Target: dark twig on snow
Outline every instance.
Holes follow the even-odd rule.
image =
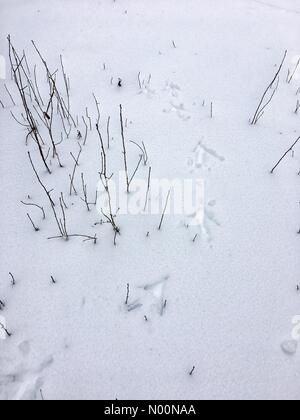
[[[36,226],[29,214],[28,212],[27,215],[27,216],[31,223],[35,231],[38,232],[40,229],[37,227]]]
[[[264,113],[264,111],[268,105],[269,105],[273,98],[278,87],[278,82],[272,94],[270,99],[265,102],[268,93],[273,87],[276,81],[278,81],[279,77],[281,71],[287,56],[287,50],[286,50],[282,61],[273,79],[264,92],[253,118],[251,122],[252,125],[256,125],[257,123]]]
[[[189,373],[190,374],[188,375],[193,376],[194,373],[196,368],[195,367],[194,365],[192,369]]]
[[[107,146],[109,150],[110,148],[110,122],[111,118],[109,115],[107,122]]]
[[[83,194],[84,198],[82,200],[86,205],[88,211],[90,211],[89,203],[88,198],[87,190],[87,186],[84,179],[84,175],[85,174],[81,173],[82,186]]]
[[[148,156],[146,148],[144,142],[142,142],[142,146],[140,146],[137,142],[131,141],[131,143],[135,145],[139,148],[142,153],[143,161],[144,161],[144,165],[147,166],[148,162]]]
[[[289,85],[292,81],[297,71],[300,64],[300,58],[297,62],[293,72],[292,73],[289,69],[288,73],[287,82]]]
[[[3,331],[4,329],[4,331],[8,337],[11,337],[12,335],[4,325],[0,322],[0,327]]]
[[[150,167],[149,166],[148,179],[147,189],[145,203],[144,208],[144,212],[146,211],[148,203],[149,197],[150,188],[151,184],[151,176],[152,168]]]
[[[300,138],[299,136],[296,141],[293,144],[285,153],[280,159],[277,163],[273,168],[271,171],[271,174],[273,174],[276,169],[287,155],[288,155],[288,153],[292,151],[296,144],[299,142]]]
[[[26,206],[32,206],[40,209],[42,213],[43,217],[44,221],[46,217],[45,212],[43,207],[33,203],[26,203],[22,201],[21,202],[22,204]]]
[[[75,163],[73,170],[72,175],[69,175],[70,179],[70,185],[69,192],[70,196],[72,195],[72,191],[74,191],[75,195],[77,195],[77,192],[74,185],[74,180],[76,172],[76,170],[79,165],[79,160],[82,152],[82,148],[78,142],[78,144],[80,149],[78,155],[76,159],[72,153],[71,151],[70,154],[72,157]]]
[[[123,109],[121,104],[120,107],[120,117],[121,133],[123,150],[124,164],[125,173],[126,177],[127,193],[131,192],[130,191],[129,188],[130,186],[128,170],[127,155],[125,139],[124,131],[123,114]]]
[[[164,209],[161,219],[158,230],[161,230],[163,223],[166,212],[170,197],[171,192],[171,188],[168,193]]]
[[[10,276],[12,281],[11,282],[12,286],[15,286],[16,283],[14,275],[10,272],[9,271],[9,276]]]
[[[130,287],[129,282],[127,285],[127,292],[126,296],[125,305],[128,305],[129,301]]]

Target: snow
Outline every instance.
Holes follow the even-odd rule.
[[[289,355],[294,355],[296,353],[298,346],[298,344],[296,340],[290,340],[288,341],[284,341],[282,344],[282,348],[285,353]]]
[[[299,135],[299,116],[294,113],[300,81],[298,72],[290,84],[285,83],[287,71],[293,69],[299,55],[299,30],[300,8],[298,0],[226,0],[158,0],[154,2],[127,0],[52,1],[51,6],[43,0],[0,0],[0,55],[6,58],[6,80],[0,80],[0,97],[6,108],[0,107],[0,171],[1,181],[0,300],[5,303],[0,318],[12,336],[8,337],[0,329],[0,400],[34,399],[300,399],[299,353],[296,339],[292,343],[293,320],[299,313],[299,192],[296,188],[300,166],[300,144],[287,156],[272,176],[269,171]],[[19,52],[25,50],[30,67],[35,65],[43,96],[49,94],[43,67],[30,41],[34,40],[53,71],[60,68],[60,53],[71,84],[71,110],[74,115],[84,116],[87,108],[93,122],[76,176],[76,187],[81,190],[80,172],[84,172],[89,194],[94,197],[101,160],[99,139],[95,127],[97,117],[93,92],[100,102],[101,130],[105,134],[107,117],[111,116],[111,147],[109,159],[113,171],[124,170],[119,118],[119,104],[123,105],[130,171],[136,166],[140,151],[129,140],[145,143],[154,177],[160,179],[205,179],[205,219],[201,230],[183,217],[165,217],[162,231],[157,231],[161,215],[117,216],[121,232],[114,247],[112,229],[106,225],[94,224],[104,217],[93,207],[89,213],[79,197],[69,196],[69,176],[75,164],[69,153],[78,154],[76,130],[58,147],[64,169],[52,162],[52,175],[46,174],[32,141],[25,145],[26,132],[9,114],[20,116],[21,106],[8,66],[8,33]],[[43,180],[56,199],[64,192],[70,232],[99,236],[97,245],[74,238],[69,241],[46,239],[57,234],[50,206],[32,170],[27,155],[29,150]],[[286,49],[288,54],[274,99],[257,125],[249,125],[263,92],[276,71]],[[40,209],[26,208],[20,201],[38,203],[46,209],[47,217],[43,221]],[[28,211],[41,231],[35,233],[26,215]],[[13,106],[4,88],[5,82],[18,104]],[[148,168],[142,165],[138,175],[147,180]],[[125,305],[127,286],[130,285],[129,304]],[[13,273],[16,283],[13,287],[9,272]],[[144,83],[140,90],[138,73]],[[116,86],[120,77],[122,88]]]

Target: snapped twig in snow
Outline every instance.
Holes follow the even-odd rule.
[[[266,108],[269,105],[273,98],[278,87],[279,80],[279,76],[287,56],[287,50],[286,50],[282,61],[274,77],[271,82],[268,86],[266,90],[265,90],[251,122],[252,125],[256,125],[257,123],[263,115]],[[277,81],[277,85],[272,93],[271,98],[269,98],[265,103],[268,92],[273,88],[273,87],[276,81]]]
[[[28,212],[27,215],[27,216],[31,223],[35,231],[38,232],[40,229],[37,227],[36,226],[33,221]]]
[[[43,207],[33,203],[26,203],[22,201],[21,202],[22,204],[26,206],[33,206],[39,208],[41,210],[43,217],[44,221],[46,217],[45,212]]]
[[[6,305],[5,304],[5,303],[0,300],[0,311],[3,311],[4,310]]]
[[[288,153],[292,151],[296,144],[299,142],[300,138],[299,136],[296,141],[293,144],[285,153],[280,159],[277,163],[273,168],[271,171],[271,174],[273,174],[276,169],[287,155]]]
[[[166,212],[170,197],[171,192],[171,188],[168,193],[164,209],[161,219],[158,230],[161,230],[164,219]]]
[[[124,131],[123,114],[123,109],[121,104],[120,106],[120,117],[121,133],[123,150],[124,164],[125,173],[126,177],[127,193],[131,192],[130,191],[129,186],[130,188],[128,169],[127,158],[127,154],[126,147]]]

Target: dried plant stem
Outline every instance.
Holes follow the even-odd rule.
[[[35,225],[32,219],[29,214],[28,212],[27,215],[27,216],[31,223],[35,231],[38,232],[40,229],[37,227]]]
[[[264,112],[264,110],[269,104],[273,98],[277,88],[274,91],[271,97],[271,100],[270,98],[264,106],[265,99],[270,89],[271,89],[278,78],[283,66],[287,56],[287,50],[286,50],[282,61],[279,67],[279,68],[271,82],[268,86],[264,92],[259,104],[257,108],[251,123],[253,125],[257,124],[257,123],[262,116]]]
[[[128,172],[127,155],[125,139],[124,131],[123,114],[123,109],[121,104],[120,106],[120,117],[121,133],[123,150],[124,164],[125,173],[126,177],[127,193],[131,192],[130,191],[129,186],[130,188],[129,176]]]
[[[296,144],[299,142],[300,138],[299,136],[296,141],[293,144],[285,153],[280,159],[277,163],[273,168],[271,171],[271,174],[273,174],[276,169],[287,155],[290,151],[292,151]]]
[[[76,172],[76,170],[79,165],[79,160],[82,152],[82,148],[81,147],[79,143],[79,145],[80,149],[78,155],[76,159],[73,154],[70,151],[70,154],[75,162],[75,164],[73,170],[72,175],[68,175],[70,176],[70,187],[69,191],[70,197],[72,194],[72,189],[74,192],[76,196],[77,194],[77,192],[74,186],[74,180]]]
[[[165,216],[166,212],[170,197],[171,192],[171,188],[168,193],[164,209],[161,219],[158,230],[161,230],[162,226]]]
[[[145,202],[144,211],[145,213],[148,203],[149,196],[151,181],[151,175],[152,169],[153,168],[149,167],[148,177],[148,181],[146,197]]]
[[[43,217],[44,221],[46,217],[45,212],[43,207],[33,203],[26,203],[22,201],[21,202],[22,204],[26,206],[33,206],[39,208],[41,210]]]

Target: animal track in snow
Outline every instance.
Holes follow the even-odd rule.
[[[166,109],[162,109],[164,113],[175,113],[178,117],[184,121],[187,121],[191,119],[190,115],[186,109],[184,104],[180,98],[181,94],[181,87],[176,84],[172,82],[166,81],[165,88],[164,86],[163,92],[167,94],[169,97],[169,103],[170,107]],[[174,103],[174,98],[175,98],[180,102],[178,103]]]
[[[1,359],[0,378],[0,395],[6,400],[36,400],[40,398],[40,391],[44,383],[44,371],[51,366],[55,359],[51,356],[46,358],[39,364],[35,367],[30,369],[27,366],[27,360],[26,360],[30,353],[30,344],[27,340],[18,345],[16,353],[13,358],[6,358],[5,360]]]
[[[163,315],[166,303],[165,293],[165,289],[170,276],[166,276],[163,278],[153,283],[148,283],[142,286],[136,288],[135,292],[135,296],[139,295],[139,297],[129,302],[126,308],[128,312],[132,312],[138,309],[143,308],[147,311],[147,320],[149,313],[154,315],[157,314]]]
[[[209,166],[210,158],[213,158],[220,161],[220,162],[224,162],[225,158],[217,153],[216,151],[208,147],[201,141],[200,141],[193,151],[192,156],[188,158],[188,166],[191,172],[192,173],[196,171],[198,169],[210,169],[210,164]]]

